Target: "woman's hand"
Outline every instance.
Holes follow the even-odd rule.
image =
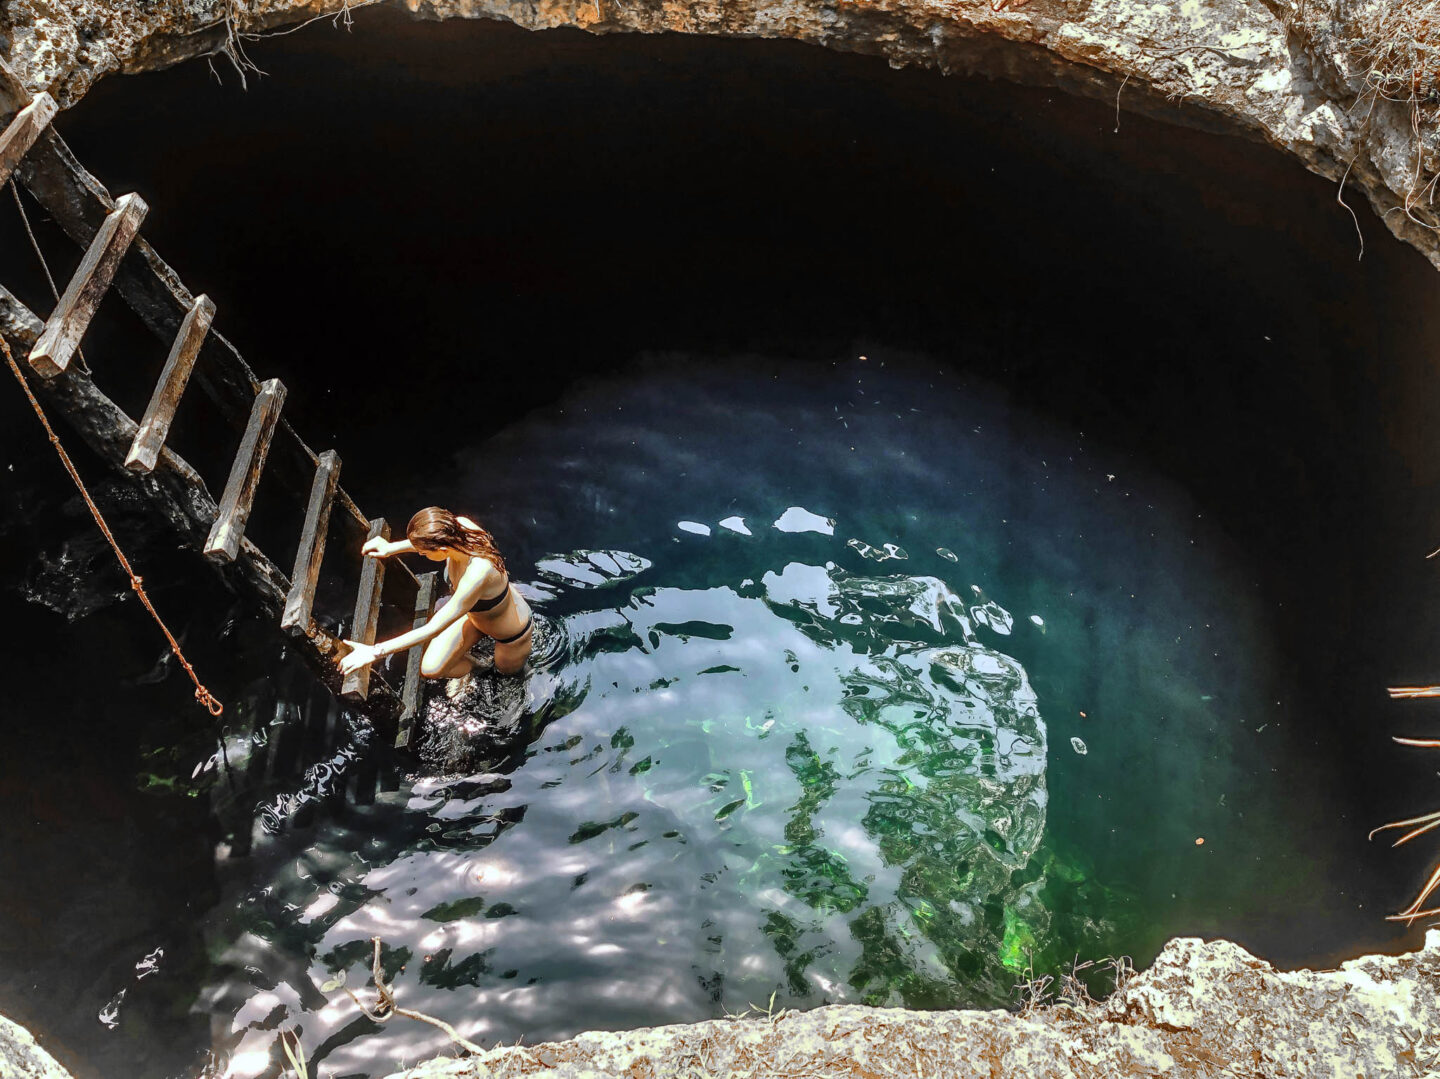
[[[393,544],[382,537],[376,536],[366,541],[361,550],[362,555],[382,559],[388,557],[392,552]]]
[[[342,674],[349,675],[373,663],[379,658],[376,653],[376,646],[348,639],[342,642],[351,649],[340,661],[340,667]]]

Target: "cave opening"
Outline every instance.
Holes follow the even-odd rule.
[[[361,12],[350,32],[319,25],[255,44],[249,89],[203,63],[103,82],[57,124],[80,158],[115,193],[138,189],[153,207],[143,232],[192,287],[217,301],[217,324],[262,376],[286,381],[288,418],[315,448],[337,447],[356,500],[394,517],[465,490],[506,525],[507,558],[531,566],[558,548],[535,479],[566,472],[528,464],[553,449],[602,473],[620,444],[566,433],[560,415],[587,405],[651,409],[651,417],[613,419],[617,433],[744,417],[780,416],[816,382],[867,379],[879,363],[914,383],[932,372],[1018,431],[1003,450],[1083,446],[1108,464],[1090,479],[1178,493],[1221,563],[1203,609],[1252,611],[1251,696],[1172,754],[1145,748],[1174,737],[1162,714],[1134,719],[1108,768],[1076,677],[1114,659],[1095,641],[1069,665],[1047,666],[1045,639],[1003,642],[1028,671],[1050,730],[1047,834],[1148,913],[1129,943],[1140,958],[1174,933],[1225,934],[1279,964],[1311,964],[1418,944],[1418,934],[1382,921],[1424,874],[1429,852],[1366,843],[1369,827],[1426,809],[1428,768],[1387,741],[1426,713],[1385,703],[1384,685],[1434,680],[1436,573],[1423,559],[1440,532],[1440,433],[1428,419],[1440,334],[1434,270],[1361,209],[1358,224],[1336,203],[1336,188],[1265,148],[1041,89],[944,76],[792,43],[525,31],[492,22],[421,23],[387,9]],[[60,978],[57,959],[11,938],[0,1006],[111,1074],[149,1074],[158,1049],[94,1024],[159,915],[128,907],[107,926],[102,955]],[[113,692],[100,681],[67,690],[79,730],[54,747],[28,732],[3,766],[17,807],[39,798],[25,753],[63,774],[86,738],[115,747],[112,761],[91,749],[79,770],[90,813],[140,769],[96,697]],[[214,1021],[230,1021],[194,941],[171,996],[155,995],[143,1029],[183,1032],[164,1065],[184,1068]],[[96,380],[135,415],[147,397],[164,350],[116,313],[85,342]],[[7,668],[46,667],[74,627],[33,603],[32,532],[10,531],[4,611],[37,627]],[[190,846],[185,869],[125,889],[173,917],[204,877],[193,918],[214,930],[216,895],[252,898],[262,874],[207,869],[205,850]],[[50,483],[19,401],[6,398],[4,447],[22,469],[5,483],[54,527],[83,528],[37,492]],[[1186,815],[1164,839],[1218,827],[1237,841],[1170,853],[1128,844],[1121,822],[1140,812]],[[0,212],[4,283],[43,314],[47,292],[14,212]],[[623,495],[604,488],[615,510],[570,544],[623,549],[654,489]],[[716,1001],[698,990],[652,1014],[642,1005],[585,1013],[600,1027],[701,1018]],[[179,434],[214,490],[222,483],[230,443],[201,411]],[[889,432],[1002,469],[938,403],[944,420]],[[1200,756],[1269,730],[1282,740],[1239,771],[1208,771]],[[24,926],[54,897],[44,858],[7,898]],[[1276,887],[1271,906],[1204,883],[1231,872],[1249,888],[1278,874],[1300,876],[1311,894]],[[493,1037],[563,1033],[566,1023],[543,1009],[515,1013]],[[850,464],[830,470],[811,440],[841,537]],[[80,988],[76,1019],[25,988],[46,978]],[[777,447],[762,433],[717,467],[761,468]],[[1243,822],[1219,777],[1272,790]],[[719,520],[727,493],[695,465],[695,502]],[[455,963],[448,985],[502,983],[508,971]],[[256,534],[284,537],[294,521],[261,497]],[[1025,570],[994,541],[990,576],[1017,589]],[[1173,782],[1207,803],[1168,807],[1162,793],[1116,793]],[[908,1004],[967,1003],[929,986],[896,990]],[[95,899],[82,874],[62,885],[75,912]],[[1065,558],[1104,560],[1108,554],[1055,536]],[[860,510],[875,544],[902,527]],[[596,491],[581,477],[552,496],[576,503]],[[1190,889],[1204,900],[1161,913],[1165,895]],[[1289,840],[1247,848],[1238,837],[1277,829]],[[124,625],[133,612],[103,608],[88,619]],[[207,1002],[176,1019],[172,1002],[187,993]],[[1132,616],[1073,614],[1076,629]],[[216,827],[197,812],[191,826],[206,844]],[[218,617],[226,608],[216,589],[198,601]],[[1286,694],[1264,713],[1254,703],[1275,686]],[[1114,553],[1148,549],[1139,531]],[[945,963],[961,981],[971,956]],[[964,519],[966,491],[944,510]],[[47,252],[63,250],[37,219]],[[805,936],[786,928],[783,955]],[[22,692],[27,715],[47,701]]]

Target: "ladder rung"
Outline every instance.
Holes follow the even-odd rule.
[[[125,462],[127,469],[144,473],[152,471],[165,442],[181,396],[185,389],[200,348],[213,321],[215,306],[205,294],[197,298],[182,322]]]
[[[245,433],[233,462],[219,506],[217,517],[212,527],[204,549],[205,555],[223,562],[232,562],[237,556],[274,431],[286,394],[286,388],[279,379],[270,379],[263,383],[254,401]]]
[[[39,136],[51,122],[58,111],[56,103],[48,93],[42,92],[20,111],[0,135],[0,185],[4,184]]]
[[[395,748],[403,748],[409,744],[414,721],[420,710],[422,695],[422,683],[421,670],[424,648],[417,645],[409,651],[402,693],[403,710],[395,743]],[[429,621],[433,614],[438,576],[435,571],[419,576],[412,628],[419,629]]]
[[[352,639],[368,645],[375,641],[384,575],[384,560],[364,557],[352,629]],[[364,700],[368,695],[370,668],[366,666],[344,677],[341,692],[342,697],[353,700]],[[371,520],[366,541],[378,537],[389,540],[389,525],[383,517]]]
[[[139,195],[131,193],[121,197],[96,233],[80,264],[46,325],[45,331],[30,353],[29,363],[43,377],[52,378],[65,370],[113,278],[119,263],[137,233],[149,207]]]
[[[310,493],[299,546],[291,579],[291,587],[281,621],[282,628],[293,634],[303,634],[309,627],[317,584],[325,547],[327,531],[339,475],[341,462],[335,451],[329,450],[320,455]]]

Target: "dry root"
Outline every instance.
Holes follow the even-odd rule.
[[[1364,79],[1370,101],[1383,100],[1402,104],[1408,108],[1413,136],[1414,167],[1404,206],[1405,213],[1417,223],[1435,229],[1435,221],[1416,217],[1416,210],[1434,211],[1440,178],[1440,146],[1437,142],[1437,131],[1440,127],[1440,0],[1341,0],[1336,13],[1338,27],[1349,42],[1349,58]]]

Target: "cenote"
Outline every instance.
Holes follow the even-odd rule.
[[[454,752],[463,728],[421,760],[348,723],[279,640],[86,460],[157,598],[228,710],[222,730],[208,724],[100,545],[17,393],[4,395],[5,498],[6,746],[0,757],[0,1007],[82,1076],[279,1074],[278,1031],[293,1030],[323,1075],[381,1075],[446,1049],[446,1036],[423,1023],[372,1025],[341,990],[366,991],[373,935],[401,1001],[488,1043],[696,1020],[763,1005],[1007,1006],[1020,976],[1114,955],[1145,965],[1173,935],[1223,936],[1291,968],[1418,946],[1421,931],[1386,921],[1422,880],[1434,851],[1366,842],[1370,827],[1429,808],[1434,768],[1388,741],[1434,713],[1385,701],[1384,686],[1436,676],[1438,573],[1423,557],[1440,538],[1440,438],[1422,403],[1440,391],[1440,300],[1433,269],[1361,211],[1365,256],[1333,186],[1261,147],[1052,92],[915,71],[790,43],[525,32],[490,22],[428,24],[367,10],[348,33],[322,25],[255,44],[249,90],[201,63],[101,83],[59,125],[81,159],[115,191],[140,190],[153,207],[145,235],[221,311],[216,321],[262,375],[286,380],[289,418],[317,448],[336,447],[358,503],[395,521],[436,502],[485,521],[540,615],[541,637],[523,697],[479,686],[470,726],[516,731],[505,752]],[[142,407],[164,354],[116,303],[85,343],[97,381],[131,411]],[[218,488],[234,437],[200,406],[177,429],[183,451]],[[0,212],[6,281],[35,310],[48,311],[44,282],[10,206]],[[294,521],[262,488],[252,530],[292,553]],[[57,274],[77,260],[30,205]],[[345,617],[345,581],[321,594],[326,618]]]

